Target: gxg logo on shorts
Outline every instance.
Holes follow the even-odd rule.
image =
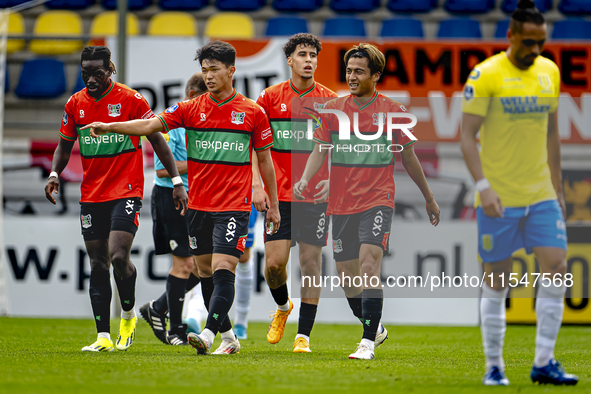
[[[494,243],[493,239],[494,241],[493,235],[489,234],[483,234],[481,238],[481,240],[482,246],[485,251],[489,252],[493,249]]]
[[[316,230],[317,239],[321,239],[324,236],[325,232],[326,216],[324,212],[321,215],[319,220],[318,223],[317,232]]]
[[[127,200],[126,203],[125,210],[128,215],[132,214],[134,210],[134,200]]]
[[[334,253],[339,253],[343,251],[342,240],[338,239],[337,240],[333,240],[333,249]]]
[[[87,214],[89,215],[81,215],[82,227],[86,229],[91,227],[92,225],[91,218],[91,214]]]
[[[197,244],[196,237],[193,237],[189,236],[189,245],[191,249],[197,249]]]
[[[227,231],[225,236],[227,241],[227,242],[231,242],[233,239],[235,235],[236,226],[236,221],[234,217],[231,217],[228,223],[227,227]]]
[[[374,221],[372,229],[372,233],[375,237],[379,236],[382,230],[383,216],[382,210],[378,211],[374,219]]]

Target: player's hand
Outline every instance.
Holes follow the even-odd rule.
[[[316,205],[324,203],[328,198],[329,194],[330,185],[330,181],[328,180],[322,180],[316,185],[316,189],[321,189],[318,193],[314,195],[314,204]],[[295,186],[294,189],[295,191]]]
[[[281,219],[278,204],[274,204],[267,210],[266,217],[266,230],[267,234],[272,235],[276,233],[279,229]]]
[[[492,188],[488,188],[480,193],[480,196],[482,208],[485,214],[490,217],[496,217],[500,218],[504,217],[504,208],[498,195]]]
[[[293,190],[294,195],[296,199],[300,200],[304,200],[305,199],[303,195],[302,196],[303,191],[307,188],[308,183],[307,181],[302,179],[294,185]]]
[[[266,212],[268,208],[271,204],[270,199],[267,194],[262,187],[253,187],[252,200],[253,204],[256,210],[260,212]]]
[[[54,197],[53,198],[52,193],[57,195],[58,194],[59,186],[59,182],[57,178],[56,177],[53,177],[49,178],[46,186],[45,187],[45,195],[48,200],[55,205],[56,205],[56,201]]]
[[[99,135],[103,135],[108,133],[108,124],[100,122],[93,122],[81,128],[81,130],[89,129],[90,127],[90,136],[94,138],[98,138]]]
[[[426,209],[429,219],[430,223],[434,226],[438,225],[440,221],[440,209],[436,201],[433,199],[434,200],[427,201],[426,204]]]
[[[179,185],[173,188],[173,198],[176,210],[181,210],[181,216],[184,216],[186,213],[188,202],[188,197],[184,186]]]

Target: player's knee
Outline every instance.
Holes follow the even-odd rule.
[[[319,276],[321,272],[321,263],[316,260],[317,259],[311,258],[307,258],[309,259],[301,259],[300,264],[302,275],[309,276]]]
[[[107,258],[102,259],[98,259],[94,258],[96,259],[90,259],[90,264],[92,273],[93,272],[101,273],[105,272],[108,273],[110,269],[110,267],[109,262]]]
[[[285,264],[274,259],[269,259],[266,263],[265,271],[266,271],[268,277],[273,278],[280,276],[285,270],[286,267]]]

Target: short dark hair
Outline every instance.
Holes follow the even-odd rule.
[[[198,93],[204,93],[208,91],[201,72],[197,72],[191,76],[187,82],[185,92],[185,96],[189,96],[190,91],[192,90]]]
[[[518,33],[522,32],[522,27],[523,23],[533,23],[537,25],[543,25],[545,22],[545,18],[539,11],[536,7],[533,0],[519,0],[517,7],[513,13],[511,17],[510,24],[510,30],[514,33]]]
[[[83,61],[99,60],[103,61],[104,68],[111,71],[112,73],[116,73],[115,67],[111,60],[111,52],[108,47],[102,46],[88,46],[83,49],[81,56],[81,65]]]
[[[291,37],[283,47],[286,58],[289,58],[295,51],[299,45],[310,46],[316,49],[317,54],[322,50],[322,46],[319,40],[315,35],[307,33],[297,33]]]
[[[383,53],[375,46],[371,44],[365,43],[360,43],[358,46],[354,45],[351,49],[347,51],[344,57],[345,66],[351,58],[367,58],[370,71],[372,75],[377,72],[382,73],[385,67],[385,57]]]
[[[201,66],[204,60],[214,60],[218,61],[222,63],[227,67],[234,66],[236,61],[236,51],[234,47],[230,44],[226,42],[217,40],[213,40],[208,43],[204,46],[197,50],[195,60],[198,60]]]

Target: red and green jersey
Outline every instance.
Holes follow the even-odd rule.
[[[81,202],[95,203],[133,197],[143,198],[144,179],[141,138],[110,133],[92,139],[89,129],[81,130],[82,127],[92,122],[120,122],[137,119],[147,119],[155,116],[145,99],[136,91],[122,84],[110,81],[110,86],[99,99],[89,96],[86,89],[72,95],[66,104],[59,135],[64,139],[70,141],[79,141],[82,164],[84,172],[81,187]]]
[[[386,115],[382,116],[383,133],[373,140],[362,140],[355,135],[352,129],[354,125],[354,113],[358,113],[358,130],[363,135],[376,135],[379,129],[379,113],[407,112],[403,105],[377,92],[369,100],[362,103],[352,95],[331,100],[323,107],[327,109],[337,109],[347,114],[350,120],[350,139],[339,140],[339,126],[336,116],[329,114],[322,114],[322,125],[315,130],[314,139],[324,149],[332,145],[331,154],[330,195],[328,207],[328,215],[346,215],[362,212],[377,206],[385,206],[394,207],[395,186],[393,176],[396,153],[401,147],[406,148],[416,143],[399,129],[392,130],[392,140],[387,140],[386,125]],[[411,122],[406,118],[394,118],[392,124],[402,124]]]
[[[322,105],[330,98],[338,97],[336,93],[316,82],[306,91],[298,91],[290,80],[266,88],[258,98],[257,103],[263,107],[269,118],[273,134],[273,141],[272,156],[277,179],[277,185],[279,201],[289,202],[298,200],[293,196],[292,187],[302,176],[308,157],[315,147],[314,141],[306,137],[307,125],[307,120],[312,118],[306,112],[304,103]],[[304,192],[305,202],[313,202],[313,195],[318,192],[314,187],[321,181],[329,178],[328,165],[327,159],[321,169],[310,182],[311,187]],[[297,108],[292,114],[292,99],[299,99],[295,104]]]
[[[253,101],[234,91],[231,96],[222,102],[209,93],[190,100],[182,102],[167,109],[158,116],[166,132],[179,127],[185,128],[187,149],[189,188],[189,209],[212,212],[251,211],[252,182],[251,149],[262,151],[271,148],[273,144],[270,126],[263,109]]]

